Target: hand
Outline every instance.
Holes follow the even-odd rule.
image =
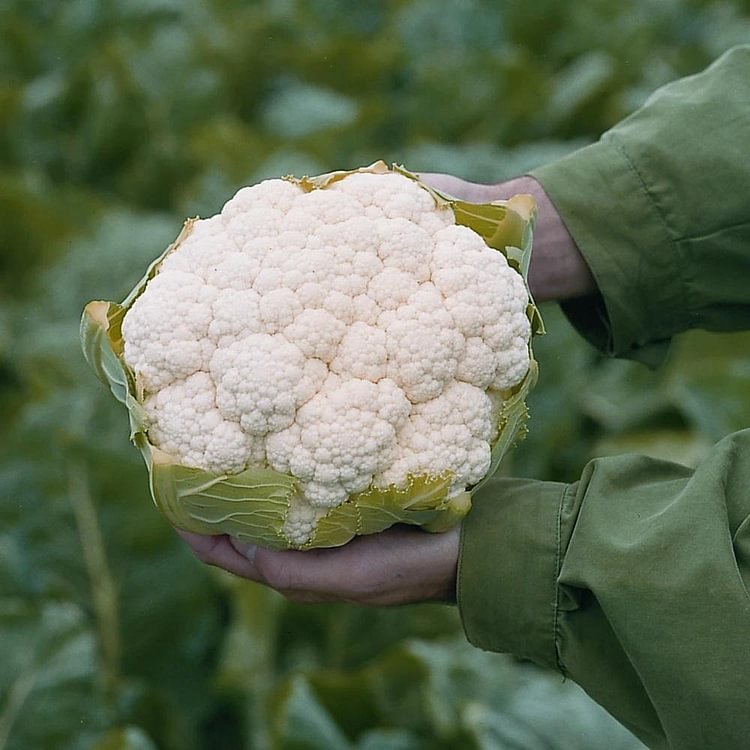
[[[419,177],[428,185],[439,192],[451,197],[475,203],[485,203],[506,199],[517,193],[531,191],[525,190],[513,189],[513,181],[506,183],[483,184],[468,181],[452,175],[440,173],[419,173]]]
[[[293,550],[279,551],[243,544],[227,536],[204,536],[177,530],[195,555],[203,562],[271,587],[294,602],[346,602],[369,606],[386,606],[431,601],[454,602],[460,531],[458,527],[443,533],[429,533],[410,526],[395,526],[381,533],[358,537],[342,547],[297,551]]]
[[[563,300],[587,295],[596,291],[595,281],[582,255],[554,206],[541,185],[533,177],[524,176],[496,184],[482,184],[469,182],[451,175],[435,173],[420,173],[421,179],[435,189],[450,196],[471,202],[490,202],[506,199],[515,194],[528,193],[535,198],[537,205],[537,216],[534,231],[534,246],[529,274],[529,284],[532,295],[536,301]]]
[[[275,551],[243,544],[227,536],[207,536],[178,532],[200,560],[245,578],[265,584],[294,601],[303,602],[343,601],[371,606],[395,605],[428,601],[455,601],[456,573],[460,533],[458,528],[441,534],[431,534],[414,527],[396,526],[384,532],[356,538],[342,547],[304,551]],[[538,210],[529,280],[532,293],[538,301],[554,299],[561,300],[592,293],[595,289],[594,280],[580,252],[542,186],[529,175],[493,185],[471,183],[450,175],[430,173],[419,175],[426,183],[451,196],[473,202],[493,202],[520,193],[530,193],[536,198]]]

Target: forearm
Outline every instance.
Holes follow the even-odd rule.
[[[559,214],[545,191],[537,180],[530,176],[522,176],[501,184],[498,188],[509,195],[520,193],[533,194],[537,204],[537,214],[534,232],[534,246],[529,274],[529,286],[534,299],[539,302],[552,300],[561,301],[593,294],[596,290],[595,282],[587,264]]]
[[[468,638],[476,645],[489,650],[509,652],[560,671],[582,685],[591,695],[653,748],[743,748],[750,726],[747,705],[747,678],[750,662],[746,646],[750,609],[745,583],[750,575],[750,503],[746,489],[750,484],[750,429],[722,441],[696,470],[637,456],[610,457],[590,463],[576,484],[496,478],[480,491],[464,524],[457,599]]]
[[[579,332],[605,354],[640,360],[654,366],[662,361],[672,336],[693,327],[722,332],[750,328],[750,212],[746,195],[750,194],[750,171],[746,162],[750,147],[750,46],[739,46],[723,56],[704,72],[668,85],[653,95],[644,106],[588,146],[532,172],[561,215],[594,277],[598,294],[565,302],[562,307]],[[534,250],[544,253],[541,237]]]

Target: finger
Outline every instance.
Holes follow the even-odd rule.
[[[230,538],[229,542],[237,554],[250,561],[258,576],[264,583],[296,601],[327,601],[341,598],[341,568],[350,565],[347,561],[352,552],[347,547],[330,549],[296,550],[276,550],[249,545]]]
[[[320,602],[341,601],[370,606],[388,606],[428,600],[453,601],[455,594],[455,570],[458,542],[457,529],[440,534],[430,534],[415,528],[398,526],[381,533],[356,538],[342,547],[302,551],[294,550],[273,550],[245,544],[226,536],[204,536],[177,531],[200,560],[240,576],[270,586],[294,602]]]
[[[260,548],[251,553],[254,557],[253,564],[263,582],[295,601],[340,601],[377,606],[401,604],[426,598],[452,600],[457,549],[457,534],[451,533],[433,535],[412,527],[394,527],[385,532],[356,538],[342,547],[301,551],[277,551]],[[246,546],[232,539],[234,549],[244,554]]]
[[[255,581],[263,582],[254,564],[250,553],[242,554],[235,549],[227,535],[205,536],[176,529],[177,534],[186,542],[196,557],[206,564],[221,568],[236,575]]]
[[[470,182],[449,174],[433,173],[419,173],[418,176],[430,187],[452,197],[471,202],[490,202],[509,197],[506,190],[499,184],[485,184]]]
[[[196,557],[203,563],[219,568],[243,578],[269,586],[275,589],[292,601],[303,603],[309,603],[338,600],[337,595],[327,595],[306,589],[295,587],[295,583],[300,577],[300,561],[294,560],[288,561],[284,559],[286,553],[264,550],[269,560],[267,567],[271,570],[272,582],[268,580],[254,564],[256,546],[244,544],[225,535],[216,535],[210,536],[191,533],[175,528],[176,533],[183,539]],[[280,560],[275,559],[277,555],[281,556]]]

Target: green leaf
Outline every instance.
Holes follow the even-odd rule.
[[[429,746],[424,740],[414,733],[407,730],[397,729],[374,729],[363,733],[358,740],[354,750],[429,750]]]
[[[501,710],[473,701],[465,705],[461,720],[477,750],[505,750],[509,748],[529,749],[543,747],[553,750],[601,750],[604,746],[610,750],[646,750],[644,746],[600,707],[588,698],[580,687],[571,682],[562,682],[560,677],[538,674],[533,677],[526,675],[513,691],[509,691],[507,703]]]
[[[635,453],[666,461],[670,461],[693,467],[697,466],[711,448],[712,442],[706,435],[694,430],[656,429],[630,431],[624,434],[604,437],[595,445],[595,450],[598,455],[613,455],[627,453]]]
[[[600,363],[590,374],[587,386],[581,391],[579,399],[581,407],[587,415],[598,422],[607,432],[616,433],[643,427],[664,417],[666,413],[672,410],[672,403],[661,385],[662,374],[648,369],[639,363],[616,360],[609,360]]]
[[[197,533],[209,534],[230,533],[238,539],[271,547],[287,546],[281,532],[296,484],[293,478],[270,469],[254,468],[229,476],[181,466],[160,451],[146,446],[144,450],[150,472],[152,493],[157,506],[170,522],[181,528]]]
[[[351,750],[351,744],[339,729],[336,723],[317,699],[303,675],[297,675],[291,679],[276,698],[273,708],[274,716],[272,734],[272,747],[281,750]]]
[[[26,750],[30,748],[72,746],[67,739],[78,735],[79,742],[102,725],[105,717],[105,707],[97,694],[94,681],[97,673],[96,641],[88,620],[81,609],[72,604],[47,600],[36,603],[8,597],[0,599],[0,662],[4,665],[0,677],[0,746],[6,750]]]
[[[674,356],[670,359],[665,376],[665,390],[674,405],[689,421],[697,429],[713,441],[750,425],[750,340],[750,332],[718,334],[694,331],[678,339]]]
[[[131,727],[117,728],[109,731],[92,745],[90,750],[157,750],[157,746],[153,742],[142,730],[137,727]]]
[[[337,671],[324,668],[299,673],[285,681],[271,707],[274,723],[286,720],[286,713],[279,717],[291,695],[300,692],[299,702],[316,717],[324,716],[327,728],[331,722],[358,748],[387,728],[398,728],[397,738],[407,747],[447,750],[458,747],[482,750],[547,747],[553,750],[587,750],[606,746],[621,750],[641,750],[641,744],[572,682],[562,680],[560,676],[502,656],[475,650],[460,637],[433,641],[407,640],[357,671]]]
[[[548,103],[550,116],[562,119],[569,116],[584,105],[607,86],[614,73],[615,62],[609,54],[598,50],[580,56],[560,71],[553,82],[553,91]]]
[[[280,82],[277,89],[268,100],[263,108],[262,121],[268,130],[286,139],[292,140],[301,139],[325,130],[349,126],[357,119],[358,107],[356,101],[335,91],[297,81]]]

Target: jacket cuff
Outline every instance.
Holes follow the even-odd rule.
[[[458,569],[457,601],[465,634],[472,644],[484,650],[511,653],[546,667],[559,669],[556,649],[557,603],[558,593],[557,580],[560,561],[559,523],[562,499],[569,485],[523,479],[498,478],[491,481],[473,497],[472,509],[463,523]]]
[[[531,174],[543,187],[556,208],[587,263],[598,286],[599,295],[565,302],[560,306],[579,333],[604,354],[638,360],[652,366],[660,364],[666,354],[679,311],[684,305],[683,294],[678,282],[680,276],[669,232],[649,194],[646,179],[640,174],[626,152],[616,133],[608,133],[599,141],[555,162],[535,170]]]

